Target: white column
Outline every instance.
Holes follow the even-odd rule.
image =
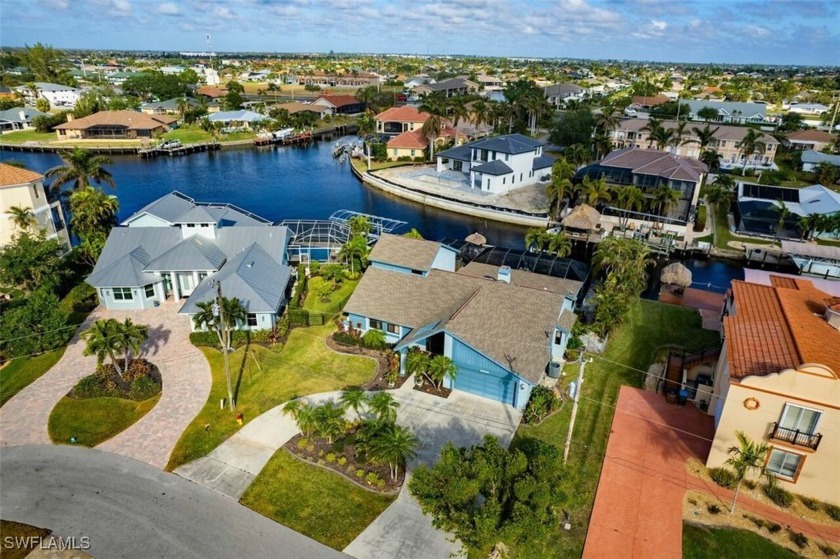
[[[177,301],[181,298],[180,292],[180,286],[179,286],[177,273],[173,271],[174,272],[170,272],[174,300]]]
[[[199,277],[199,272],[197,271],[193,271],[193,281],[194,279],[193,287],[193,291],[198,285],[200,280]]]

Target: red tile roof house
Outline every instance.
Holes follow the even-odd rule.
[[[78,119],[74,119],[68,114],[69,121],[55,127],[58,139],[123,139],[154,138],[168,131],[170,126],[178,121],[177,117],[166,115],[148,115],[143,113],[127,110],[120,111],[103,111]]]
[[[430,117],[429,113],[420,111],[414,107],[406,105],[401,107],[392,107],[378,114],[374,118],[376,125],[376,132],[380,134],[386,134],[397,135],[408,131],[419,130],[428,119]]]
[[[313,103],[319,105],[329,108],[333,114],[350,115],[356,115],[365,111],[366,104],[349,95],[331,95],[325,94],[318,97]]]
[[[421,127],[413,130],[404,132],[390,139],[387,143],[388,160],[395,161],[402,157],[409,157],[413,159],[419,157],[424,157],[429,146],[429,140],[423,135]],[[466,139],[466,136],[455,129],[448,123],[445,122],[435,141],[436,149],[441,146],[445,145],[454,140],[455,145],[462,145]]]
[[[764,470],[789,491],[840,505],[840,485],[836,476],[840,456],[840,299],[818,290],[810,281],[797,278],[770,276],[771,286],[734,281],[724,306],[723,332],[725,341],[715,370],[709,410],[715,417],[715,437],[707,462],[708,467],[720,467],[728,457],[728,448],[738,445],[735,436],[736,431],[744,431],[751,439],[769,444],[772,449],[765,461]]]

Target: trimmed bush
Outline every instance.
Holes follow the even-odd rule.
[[[836,505],[826,503],[824,506],[826,512],[833,520],[840,521],[840,507]]]
[[[722,487],[729,488],[734,488],[735,484],[736,484],[735,475],[731,470],[723,467],[709,469],[709,474],[713,481]]]
[[[711,504],[707,506],[707,511],[711,514],[716,515],[720,513],[721,509],[718,505],[714,504]]]
[[[785,508],[790,507],[794,500],[794,498],[792,494],[779,486],[773,481],[772,481],[764,485],[764,491],[768,498],[778,506]]]
[[[150,376],[141,376],[132,382],[130,390],[131,399],[138,401],[144,400],[149,398],[161,390],[159,386]]]
[[[833,557],[837,555],[838,551],[829,545],[823,544],[818,544],[819,549],[825,556],[829,557]]]
[[[309,267],[310,271],[310,275],[313,276],[319,275],[321,266],[321,263],[317,261],[311,261]]]
[[[344,345],[353,346],[358,346],[362,345],[360,339],[350,334],[343,332],[337,332],[332,335],[333,340],[337,343]]]
[[[819,502],[818,500],[803,496],[799,496],[800,501],[809,509],[815,511],[819,509]]]
[[[371,329],[364,334],[361,339],[363,346],[371,349],[378,350],[385,349],[387,345],[385,334],[383,331]]]
[[[770,533],[775,533],[779,532],[782,528],[781,524],[775,523],[770,523],[772,524],[768,524],[767,528]]]
[[[552,389],[539,385],[532,390],[527,406],[522,417],[526,423],[538,423],[559,407],[561,402],[555,395]]]
[[[801,550],[808,546],[809,539],[803,533],[788,529],[788,533],[790,540],[798,546]]]

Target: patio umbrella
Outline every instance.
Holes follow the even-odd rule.
[[[562,227],[589,231],[595,229],[600,220],[601,214],[594,208],[586,204],[579,204],[561,221]]]
[[[692,274],[690,270],[679,262],[675,262],[667,266],[662,270],[660,278],[662,283],[680,286],[681,287],[689,287],[692,282]]]
[[[466,237],[465,241],[469,243],[474,244],[479,246],[483,246],[487,243],[487,239],[482,235],[476,232]]]

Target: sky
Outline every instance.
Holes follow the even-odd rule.
[[[793,65],[840,65],[840,1],[831,0],[320,0],[1,0],[0,5],[0,46],[20,46],[41,42],[59,48],[134,50],[207,51],[206,34],[211,34],[213,51],[306,52],[360,52],[645,60],[700,63],[747,63]]]

